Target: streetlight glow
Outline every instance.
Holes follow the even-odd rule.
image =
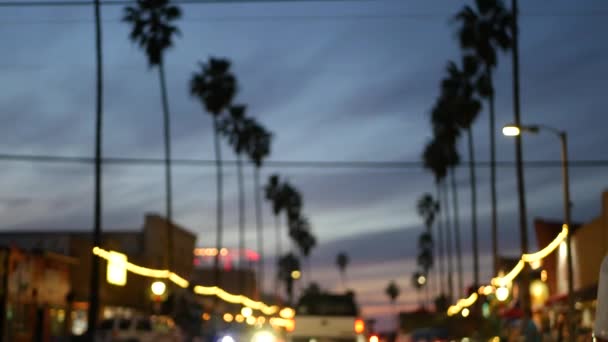
[[[466,318],[467,317],[469,316],[470,312],[471,311],[467,308],[465,308],[461,311],[461,315]]]
[[[426,283],[426,277],[424,275],[420,275],[417,280],[418,284],[422,286],[423,285]]]
[[[301,276],[301,272],[299,270],[295,270],[291,272],[291,277],[296,280],[300,278]]]
[[[512,125],[507,125],[503,127],[502,131],[503,135],[508,136],[519,136],[521,132],[520,128],[516,126]]]
[[[151,284],[151,290],[153,294],[157,296],[161,296],[165,293],[166,289],[166,285],[164,282],[160,281],[155,281],[155,282]]]
[[[506,300],[507,299],[509,295],[509,291],[508,288],[504,287],[498,287],[495,292],[496,296],[497,299],[502,302]]]
[[[247,307],[243,307],[241,311],[241,314],[246,318],[252,316],[253,312],[253,310],[251,308]]]

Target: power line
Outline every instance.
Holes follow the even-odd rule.
[[[175,3],[180,4],[233,4],[256,3],[324,3],[347,2],[380,2],[383,0],[174,0]],[[92,6],[94,1],[78,0],[71,1],[67,0],[41,1],[29,1],[0,1],[0,7],[75,7]],[[134,1],[124,0],[105,0],[100,2],[102,6],[122,6],[134,3]]]
[[[421,169],[424,163],[416,161],[318,161],[302,160],[298,161],[270,160],[264,163],[268,167],[291,168],[349,168],[372,169]],[[95,161],[93,157],[74,156],[42,155],[12,154],[0,154],[0,161],[15,162],[91,164]],[[102,159],[104,164],[125,165],[164,165],[164,159],[158,158],[116,157],[107,157]],[[205,167],[215,167],[215,160],[206,159],[176,158],[171,161],[174,166]],[[579,168],[608,167],[608,160],[575,160],[569,162],[569,166]],[[524,166],[534,168],[554,168],[561,167],[561,161],[553,160],[540,160],[536,161],[526,161]],[[510,168],[515,166],[515,162],[509,161],[498,161],[496,167]],[[491,162],[485,161],[476,162],[477,167],[489,167]],[[236,165],[236,160],[226,160],[222,162],[229,165]]]

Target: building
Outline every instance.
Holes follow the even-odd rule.
[[[591,328],[597,295],[597,287],[601,262],[608,253],[608,191],[603,191],[601,199],[602,203],[600,215],[589,222],[582,224],[572,224],[571,234],[573,270],[573,280],[574,296],[580,325],[585,328]],[[551,314],[551,321],[555,320],[557,315],[566,311],[568,290],[567,246],[564,240],[555,252],[543,259],[542,266],[550,296],[546,303],[547,309]],[[536,236],[540,248],[545,246],[555,238],[561,229],[562,221],[537,219],[535,223]]]
[[[193,268],[193,252],[196,241],[196,235],[174,224],[170,224],[158,215],[150,214],[145,216],[142,229],[102,232],[102,248],[126,254],[129,261],[142,266],[159,269],[166,269],[170,259],[172,271],[187,279],[190,278]],[[70,332],[80,334],[86,331],[90,275],[92,252],[91,232],[75,231],[20,231],[0,232],[0,246],[14,246],[26,251],[40,250],[55,255],[69,256],[74,262],[69,267],[69,295],[64,296],[64,303],[72,314],[68,317]],[[106,261],[98,258],[100,265],[100,300],[102,307],[101,318],[119,314],[137,312],[150,312],[155,309],[149,289],[153,279],[129,273],[125,286],[110,285],[106,280]],[[166,242],[170,231],[173,238],[173,249],[170,258]],[[174,286],[169,290],[178,291]]]

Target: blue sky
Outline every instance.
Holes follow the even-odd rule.
[[[370,161],[418,161],[425,143],[431,136],[427,115],[438,92],[438,85],[448,59],[458,59],[459,52],[450,18],[466,1],[358,1],[183,5],[184,17],[179,24],[183,34],[166,58],[175,157],[213,159],[210,118],[188,94],[188,81],[198,62],[210,56],[230,57],[240,84],[239,101],[275,134],[271,160]],[[410,287],[416,236],[422,228],[414,208],[417,197],[433,189],[432,176],[421,169],[330,169],[266,167],[263,176],[276,172],[288,178],[305,196],[305,210],[321,243],[313,257],[314,279],[327,289],[341,289],[334,261],[338,249],[350,253],[349,286],[357,290],[367,315],[386,315],[390,309],[383,290],[390,279],[397,279],[402,289],[400,308],[411,307],[417,298]],[[92,10],[84,8],[1,8],[0,34],[4,47],[0,57],[1,83],[0,152],[85,156],[93,153],[94,103],[94,64]],[[574,2],[562,0],[550,4],[521,2],[521,49],[522,121],[569,129],[571,160],[608,159],[603,129],[608,123],[605,113],[605,91],[608,87],[608,49],[600,37],[608,28],[608,8],[603,1]],[[148,69],[144,55],[127,38],[129,27],[119,21],[122,7],[103,7],[105,79],[104,155],[115,157],[162,157],[161,112],[157,71]],[[1,180],[0,211],[3,229],[92,229],[92,168],[82,165],[0,162]],[[163,168],[154,166],[109,165],[104,171],[104,226],[109,229],[140,227],[145,212],[163,212]],[[215,190],[213,167],[174,167],[176,221],[198,234],[201,246],[215,242]],[[528,217],[561,217],[560,169],[526,168]],[[571,174],[574,219],[584,221],[598,215],[600,194],[608,180],[605,168],[575,168]],[[518,238],[515,172],[510,166],[498,169],[499,220],[502,253],[516,252]],[[501,56],[496,74],[498,127],[512,121],[511,56]],[[489,250],[489,169],[478,168],[480,237],[484,256]],[[554,137],[544,134],[524,139],[525,160],[559,160],[559,150]],[[234,167],[225,167],[227,244],[236,245],[236,181]],[[474,127],[477,160],[489,160],[487,113],[483,112]],[[458,173],[462,234],[469,233],[469,199],[467,171],[463,168]],[[497,136],[497,159],[508,162],[514,159],[513,141]],[[248,222],[253,223],[252,202],[248,203]],[[489,267],[482,268],[482,279],[490,278]],[[248,196],[252,197],[252,179],[247,179]],[[469,249],[468,235],[463,236],[465,251]],[[253,233],[247,236],[250,246],[256,241]],[[272,223],[268,207],[265,222]],[[225,157],[234,158],[224,145]]]

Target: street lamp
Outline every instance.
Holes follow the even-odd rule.
[[[165,293],[166,289],[166,285],[164,282],[160,281],[155,281],[155,282],[151,284],[151,291],[154,295],[158,296],[162,296]]]
[[[517,136],[524,132],[537,133],[541,130],[545,130],[551,132],[559,137],[561,145],[561,161],[563,184],[564,210],[564,224],[568,227],[567,244],[567,260],[568,276],[567,280],[568,290],[568,325],[569,333],[572,341],[574,337],[574,306],[573,283],[573,266],[572,259],[571,236],[572,236],[571,219],[570,192],[568,168],[568,157],[567,132],[543,125],[522,125],[518,126],[514,125],[507,125],[503,127],[503,134],[506,136]]]

